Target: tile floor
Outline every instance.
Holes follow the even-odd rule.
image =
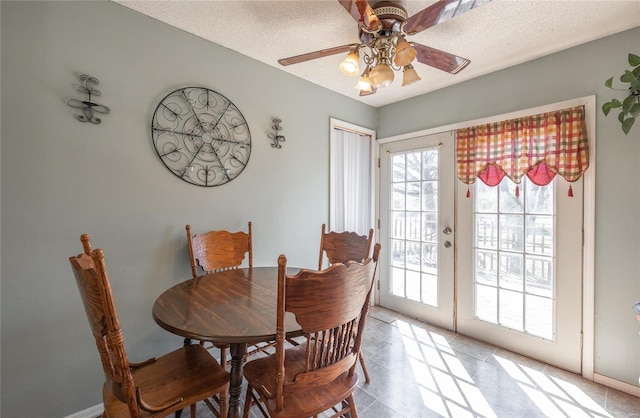
[[[449,331],[443,330],[378,307],[373,307],[367,320],[365,339],[362,348],[371,379],[368,385],[358,365],[359,381],[355,396],[360,418],[420,417],[575,417],[640,418],[640,398],[585,380],[579,376]],[[199,409],[198,417],[208,417],[211,411]]]

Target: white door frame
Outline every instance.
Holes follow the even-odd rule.
[[[400,135],[377,139],[379,144],[405,140],[423,136],[445,132],[478,125],[497,122],[507,119],[515,118],[578,106],[585,106],[585,117],[589,148],[589,169],[583,174],[584,184],[583,259],[582,326],[583,334],[582,361],[582,376],[589,380],[594,380],[594,364],[595,288],[595,198],[596,152],[596,95],[579,98],[495,116],[452,124]],[[379,172],[376,176],[376,191],[379,187]],[[379,219],[379,204],[377,204],[376,218]],[[379,155],[379,147],[376,147],[376,156]],[[375,201],[378,203],[377,192]]]

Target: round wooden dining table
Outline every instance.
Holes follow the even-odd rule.
[[[254,267],[226,270],[205,275],[179,283],[162,293],[157,299],[153,307],[153,317],[157,324],[171,333],[190,339],[201,340],[230,345],[231,359],[231,372],[229,392],[229,417],[240,417],[240,397],[243,374],[243,366],[248,344],[275,340],[276,330],[277,286],[277,267]],[[294,337],[301,335],[301,328],[292,314],[287,313],[285,319],[286,337]],[[300,268],[287,268],[287,274],[296,274]]]

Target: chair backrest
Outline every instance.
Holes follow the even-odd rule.
[[[360,262],[366,259],[370,254],[373,237],[373,229],[369,230],[368,236],[361,236],[354,232],[345,231],[340,233],[334,232],[326,232],[326,224],[323,223],[321,237],[318,270],[322,270],[323,258],[323,254],[326,253],[329,264],[340,263],[344,263],[351,260]]]
[[[133,377],[130,370],[128,358],[124,346],[124,340],[119,319],[111,290],[104,257],[104,252],[100,249],[91,250],[90,237],[86,233],[81,236],[84,252],[80,254],[69,258],[71,265],[100,357],[106,380],[106,384],[116,398],[128,405],[131,417],[138,418],[140,414],[136,399]]]
[[[249,258],[248,263],[249,267],[252,267],[253,256],[252,255],[252,223],[248,221],[248,232],[231,232],[224,230],[216,230],[201,234],[192,235],[190,225],[186,225],[186,230],[189,247],[192,274],[194,278],[198,276],[197,271],[198,264],[204,272],[210,272],[238,268],[242,263],[247,253]]]
[[[282,254],[278,260],[278,292],[276,342],[276,357],[278,365],[276,376],[276,404],[278,410],[282,409],[284,392],[302,390],[331,382],[344,373],[353,375],[362,339],[369,298],[376,270],[381,245],[376,243],[373,259],[368,258],[362,264],[354,261],[349,261],[345,264],[337,263],[322,271],[301,270],[297,275],[286,275],[286,257]],[[306,337],[305,358],[304,366],[299,370],[286,370],[290,374],[285,376],[285,356],[284,343],[286,331],[284,327],[285,312],[292,312]]]

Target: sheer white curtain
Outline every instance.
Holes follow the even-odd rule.
[[[334,129],[330,152],[331,189],[330,229],[337,232],[346,231],[352,231],[362,235],[367,235],[369,230],[372,226],[372,170],[371,163],[372,139],[370,135],[356,133],[335,128]]]

